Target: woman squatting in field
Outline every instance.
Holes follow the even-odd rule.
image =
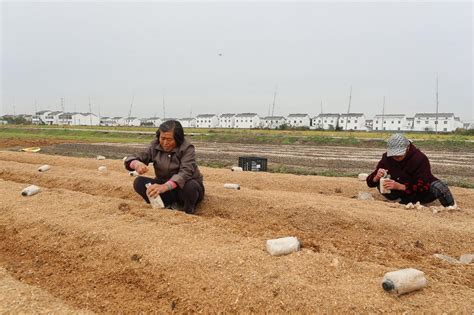
[[[388,139],[387,146],[387,152],[383,154],[382,158],[378,163],[376,170],[369,175],[366,180],[369,187],[376,187],[380,190],[380,179],[390,174],[390,179],[384,179],[383,189],[391,190],[391,192],[382,196],[390,200],[395,200],[400,199],[400,204],[417,203],[415,202],[428,203],[438,199],[444,207],[454,206],[455,202],[451,193],[447,185],[432,175],[428,157],[418,149],[402,134],[394,134]]]
[[[133,186],[136,192],[148,203],[150,203],[148,195],[153,198],[159,195],[163,201],[165,207],[182,210],[189,214],[194,214],[198,203],[204,198],[204,192],[203,177],[200,172],[195,159],[195,147],[185,139],[183,129],[180,123],[174,120],[170,120],[161,124],[156,133],[156,137],[146,151],[127,157],[125,161],[125,168],[130,171],[135,170],[140,176],[148,171],[147,165],[152,162],[156,177],[154,178],[139,176],[135,179]],[[150,183],[152,184],[147,188],[146,185]]]

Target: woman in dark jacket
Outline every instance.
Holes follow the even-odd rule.
[[[382,158],[378,163],[376,170],[369,175],[366,180],[369,187],[376,187],[380,190],[379,186],[381,178],[390,175],[390,179],[384,181],[384,188],[392,191],[388,194],[383,194],[383,196],[390,200],[401,199],[400,203],[404,204],[420,202],[421,203],[428,203],[438,199],[443,206],[446,207],[455,205],[453,197],[447,185],[435,177],[431,172],[431,168],[427,156],[414,146],[406,137],[401,134],[394,134],[388,139],[387,146],[387,152],[383,154]]]
[[[174,120],[170,120],[161,124],[156,133],[156,138],[151,144],[146,151],[127,157],[125,164],[126,169],[131,171],[135,170],[140,176],[148,171],[148,164],[153,163],[156,178],[152,178],[139,176],[134,180],[134,188],[137,193],[141,195],[146,202],[149,203],[148,195],[153,198],[159,195],[167,208],[183,208],[186,213],[191,214],[195,213],[197,204],[203,199],[204,193],[203,178],[196,163],[194,146],[184,138],[184,132],[180,123]],[[149,183],[152,183],[147,189],[146,185]]]

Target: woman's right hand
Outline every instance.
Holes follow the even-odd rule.
[[[147,172],[148,170],[148,166],[143,163],[139,161],[137,163],[136,161],[135,167],[135,171],[140,175],[141,175]]]
[[[387,173],[387,170],[382,168],[379,168],[376,174],[373,179],[374,182],[378,182],[380,179],[380,178],[384,177]]]

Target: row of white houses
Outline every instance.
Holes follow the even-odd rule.
[[[244,129],[257,128],[263,128],[274,129],[286,127],[291,128],[304,128],[326,130],[332,130],[389,131],[430,131],[451,132],[459,128],[468,128],[452,113],[418,113],[411,117],[404,114],[393,114],[377,115],[372,119],[367,119],[363,113],[338,114],[334,113],[320,114],[311,118],[309,114],[291,114],[285,117],[281,116],[271,116],[261,117],[255,113],[242,113],[238,114],[201,114],[194,117],[176,119],[186,128],[240,128]],[[36,124],[59,125],[126,126],[145,126],[158,127],[164,120],[158,117],[145,118],[129,117],[99,117],[91,113],[65,113],[57,111],[38,111],[32,118],[32,123]]]

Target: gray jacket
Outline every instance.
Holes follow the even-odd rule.
[[[159,143],[159,139],[155,139],[151,144],[146,151],[126,157],[125,164],[126,169],[131,171],[130,164],[134,160],[138,160],[147,165],[152,162],[155,172],[157,178],[164,180],[172,180],[182,189],[187,181],[191,179],[196,179],[202,183],[203,177],[198,168],[195,157],[195,149],[193,145],[186,140],[179,146],[175,148],[170,152],[165,152]]]

